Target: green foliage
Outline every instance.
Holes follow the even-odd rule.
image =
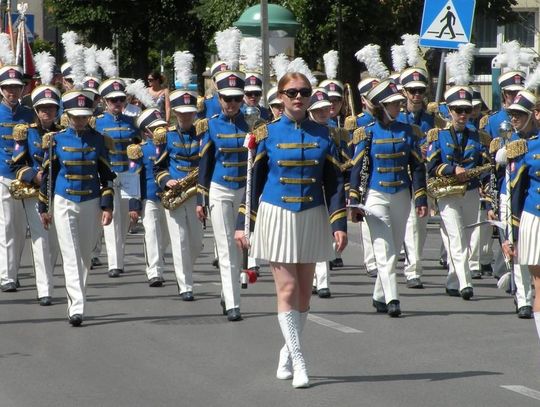
[[[35,38],[32,44],[31,45],[32,50],[34,54],[44,51],[46,51],[52,54],[53,56],[55,53],[55,48],[54,44],[48,41],[46,41],[40,38]]]

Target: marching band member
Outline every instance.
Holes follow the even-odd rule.
[[[406,101],[404,106],[397,120],[405,123],[418,126],[422,130],[421,139],[418,141],[421,148],[422,155],[425,159],[425,133],[435,126],[434,114],[427,112],[424,102],[424,98],[427,88],[428,79],[427,72],[421,68],[413,67],[404,70],[400,76],[400,81]],[[411,211],[408,218],[407,223],[404,242],[405,259],[404,272],[407,282],[407,288],[422,289],[423,285],[421,280],[423,269],[422,260],[422,255],[423,249],[427,235],[427,228],[428,216],[418,218],[414,205],[411,205]]]
[[[169,242],[164,210],[158,195],[162,190],[157,184],[154,177],[154,163],[160,157],[163,147],[163,141],[156,137],[161,131],[165,131],[164,127],[168,124],[163,118],[159,109],[154,106],[143,111],[136,119],[136,125],[140,130],[143,136],[143,141],[139,144],[128,145],[127,152],[130,162],[130,172],[140,174],[140,199],[134,198],[129,199],[129,212],[131,220],[136,223],[140,216],[144,227],[144,250],[146,262],[146,275],[150,287],[161,287],[163,283],[164,262],[163,255]]]
[[[270,110],[260,105],[260,101],[262,96],[262,75],[257,72],[250,72],[248,71],[244,74],[246,75],[244,93],[245,91],[244,103],[241,109],[244,114],[247,106],[257,107],[260,112],[260,118],[265,121],[269,121],[271,117]]]
[[[101,115],[97,115],[95,129],[105,137],[112,139],[112,147],[109,153],[111,168],[117,175],[129,170],[129,161],[127,155],[127,145],[134,143],[137,137],[137,130],[134,125],[132,117],[126,116],[122,113],[127,99],[124,81],[118,78],[110,78],[102,83],[99,88],[99,92],[105,103],[106,111]],[[113,221],[104,228],[104,234],[108,260],[108,276],[115,279],[124,271],[124,260],[125,242],[130,223],[129,212],[129,198],[122,198],[120,188],[121,180],[119,176],[114,183],[114,197],[115,203],[114,208]]]
[[[247,150],[243,145],[245,134],[250,130],[240,109],[243,98],[244,77],[242,73],[233,71],[222,71],[216,75],[216,81],[222,113],[209,119],[201,119],[197,125],[197,137],[201,138],[197,207],[198,218],[202,221],[207,217],[205,208],[209,207],[211,220],[218,254],[223,296],[222,303],[223,310],[229,321],[241,321],[240,304],[240,256],[233,237],[234,224],[244,191],[247,165]]]
[[[165,139],[165,143],[160,156],[154,166],[154,173],[156,181],[162,190],[166,191],[180,186],[182,182],[192,179],[184,188],[185,198],[179,207],[164,210],[172,246],[172,254],[175,272],[180,295],[183,301],[193,301],[193,266],[202,249],[202,228],[196,213],[196,196],[197,172],[199,161],[199,148],[200,140],[196,133],[194,122],[196,118],[197,106],[197,93],[187,89],[190,80],[193,55],[187,52],[176,52],[174,58],[176,71],[183,88],[172,92],[170,96],[172,109],[177,121],[177,125],[168,128]]]
[[[44,85],[39,86],[31,93],[31,97],[37,119],[35,123],[29,126],[15,127],[14,136],[16,142],[11,168],[16,175],[16,179],[32,187],[38,191],[43,177],[43,160],[45,152],[42,146],[42,138],[45,133],[58,131],[61,129],[55,123],[61,95],[55,87],[48,84],[52,78],[52,72],[44,72],[42,63],[46,57],[52,59],[51,69],[54,62],[54,57],[38,53],[35,58]],[[40,306],[46,306],[51,305],[54,286],[53,281],[53,271],[59,251],[55,227],[51,226],[48,231],[43,228],[38,210],[38,200],[37,195],[22,200],[30,233],[38,299]]]
[[[366,94],[366,100],[370,103],[375,121],[369,125],[355,130],[354,137],[356,146],[351,177],[351,189],[349,195],[351,205],[361,203],[376,216],[367,214],[366,218],[371,236],[378,272],[373,295],[373,305],[377,311],[387,313],[392,317],[398,317],[401,313],[395,269],[400,248],[404,239],[407,216],[410,210],[411,194],[411,185],[418,217],[427,216],[427,202],[425,186],[425,169],[418,142],[421,132],[419,128],[397,121],[403,97],[392,80],[384,80]],[[353,222],[364,212],[357,208],[352,208]]]
[[[203,103],[198,103],[198,118],[210,118],[217,114],[221,114],[221,107],[215,81],[215,77],[219,72],[225,71],[229,69],[227,65],[224,61],[219,60],[214,63],[210,68],[210,72],[212,79],[212,95],[207,96],[203,99],[201,99]]]
[[[17,123],[29,123],[33,122],[32,111],[28,108],[21,105],[19,101],[24,84],[22,71],[19,66],[4,65],[0,70],[0,91],[2,95],[2,100],[0,104],[0,197],[1,201],[0,220],[0,258],[4,259],[0,263],[0,289],[4,292],[16,292],[18,283],[17,275],[24,246],[26,229],[25,216],[22,201],[13,199],[9,191],[9,187],[17,175],[11,171],[10,164],[14,151],[15,143],[13,133],[14,128]]]
[[[68,313],[69,323],[73,326],[81,325],[85,311],[87,274],[91,264],[91,253],[97,238],[98,224],[107,225],[112,221],[113,195],[112,181],[115,177],[109,166],[108,155],[104,138],[88,125],[93,109],[93,94],[87,91],[72,90],[62,95],[62,102],[69,121],[69,127],[62,131],[44,136],[43,147],[48,149],[48,143],[52,143],[52,156],[46,155],[43,180],[40,190],[39,201],[39,210],[44,227],[48,228],[54,217],[62,259],[68,300]],[[49,209],[49,182],[54,201],[51,215]],[[52,165],[52,179],[48,175],[48,165]]]
[[[479,195],[478,190],[480,183],[478,177],[469,178],[468,170],[475,169],[490,159],[486,153],[486,145],[489,145],[489,139],[485,133],[481,133],[466,127],[472,111],[472,92],[468,86],[454,86],[445,93],[445,100],[450,109],[452,119],[451,126],[446,129],[434,128],[428,132],[428,177],[452,176],[456,177],[466,191],[464,196],[453,194],[443,196],[437,199],[437,202],[447,239],[445,246],[448,253],[448,261],[449,269],[446,286],[446,293],[451,296],[461,296],[464,300],[468,300],[473,296],[473,292],[469,262],[470,252],[469,247],[470,231],[462,228],[477,221],[479,207]]]
[[[276,119],[280,117],[283,112],[283,104],[279,98],[277,91],[277,87],[272,87],[267,94],[267,103],[270,109],[271,113],[271,119],[269,122]]]
[[[306,114],[311,93],[311,84],[305,75],[298,72],[289,72],[280,79],[278,85],[280,97],[284,104],[284,114],[270,125],[258,127],[255,131],[258,143],[254,167],[250,217],[255,220],[250,255],[258,259],[268,260],[276,284],[278,319],[286,345],[281,349],[277,374],[278,379],[293,379],[292,384],[294,388],[310,386],[300,341],[301,332],[307,319],[311,294],[311,286],[316,262],[330,260],[333,256],[331,238],[333,234],[339,252],[347,245],[344,186],[336,149],[328,128],[307,119]],[[237,225],[236,239],[243,248],[249,247],[243,228],[246,209],[242,206]]]
[[[538,237],[540,233],[540,167],[538,157],[540,153],[540,142],[537,134],[526,140],[522,139],[514,141],[507,146],[507,157],[511,166],[511,190],[506,192],[511,194],[511,219],[513,230],[513,242],[506,240],[503,245],[503,250],[506,255],[514,258],[514,262],[527,266],[532,277],[535,290],[535,297],[532,309],[538,335],[540,338],[540,249],[538,245]]]

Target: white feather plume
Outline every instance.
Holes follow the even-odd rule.
[[[278,81],[287,73],[287,69],[290,62],[288,58],[285,54],[282,53],[277,55],[272,59],[272,64],[275,74],[277,81]]]
[[[34,55],[34,60],[36,69],[40,76],[42,84],[47,85],[51,84],[54,75],[53,74],[55,63],[55,59],[50,53],[46,51],[42,51]]]
[[[448,54],[445,60],[447,64],[449,73],[454,80],[455,85],[465,86],[472,82],[473,78],[470,73],[470,69],[473,61],[475,45],[470,43],[465,44],[461,44],[458,46],[458,50]]]
[[[418,34],[405,34],[401,36],[406,53],[409,66],[414,67],[418,65],[420,61],[419,43],[420,37]]]
[[[86,47],[84,51],[85,59],[85,68],[86,76],[99,77],[99,65],[96,58],[97,48],[94,44],[90,47]]]
[[[147,108],[156,107],[157,105],[155,100],[151,96],[147,87],[142,79],[139,79],[127,85],[125,89],[126,93],[134,96]]]
[[[361,62],[365,64],[370,76],[380,79],[386,79],[389,75],[388,68],[384,64],[381,59],[380,54],[380,45],[368,44],[356,53],[355,56],[359,62]]]
[[[332,50],[327,52],[327,53],[323,55],[323,59],[325,68],[325,72],[328,79],[336,79],[337,77],[339,60],[338,51]]]
[[[0,61],[2,65],[12,65],[15,58],[11,46],[11,42],[9,34],[5,33],[0,33]]]
[[[179,81],[182,87],[186,89],[191,81],[193,63],[194,59],[194,55],[187,51],[176,51],[173,56],[174,62],[174,66],[176,77]]]
[[[316,86],[318,82],[317,78],[313,75],[307,64],[303,59],[299,57],[290,62],[287,68],[287,72],[292,72],[290,73],[296,72],[304,74],[307,78],[312,86]]]
[[[251,37],[247,37],[242,39],[241,44],[241,54],[243,57],[243,63],[245,71],[256,72],[261,71],[262,65],[262,42],[260,38]]]
[[[524,86],[525,88],[530,90],[535,93],[536,89],[540,86],[540,66],[537,66],[535,70],[530,74],[527,77],[525,81]]]
[[[507,65],[511,70],[518,70],[519,68],[520,62],[521,46],[518,41],[514,40],[514,41],[505,42],[502,44],[503,58],[503,63]]]
[[[110,78],[118,76],[118,69],[116,64],[116,60],[113,51],[109,48],[105,48],[96,50],[96,59],[98,63],[102,69],[105,75]]]
[[[73,81],[75,89],[82,89],[85,76],[85,63],[84,46],[78,43],[78,37],[76,33],[71,31],[62,34],[62,41],[65,51],[65,55],[67,62],[71,64]]]
[[[238,68],[240,53],[240,45],[242,37],[242,34],[238,28],[234,27],[231,27],[225,30],[216,32],[214,39],[216,44],[219,59],[224,61],[231,70],[237,70]]]
[[[393,45],[391,48],[392,59],[392,63],[394,71],[399,73],[404,70],[407,66],[407,54],[405,48],[405,46],[401,45]]]

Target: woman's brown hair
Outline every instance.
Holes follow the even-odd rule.
[[[287,84],[293,80],[297,79],[301,79],[305,82],[307,89],[308,87],[311,91],[311,85],[308,79],[304,74],[297,72],[288,72],[279,80],[278,85],[278,93],[282,93],[282,92]]]

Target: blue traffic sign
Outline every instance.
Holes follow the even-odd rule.
[[[425,0],[423,15],[420,33],[420,46],[435,48],[458,49],[458,45],[470,42],[476,0]]]

